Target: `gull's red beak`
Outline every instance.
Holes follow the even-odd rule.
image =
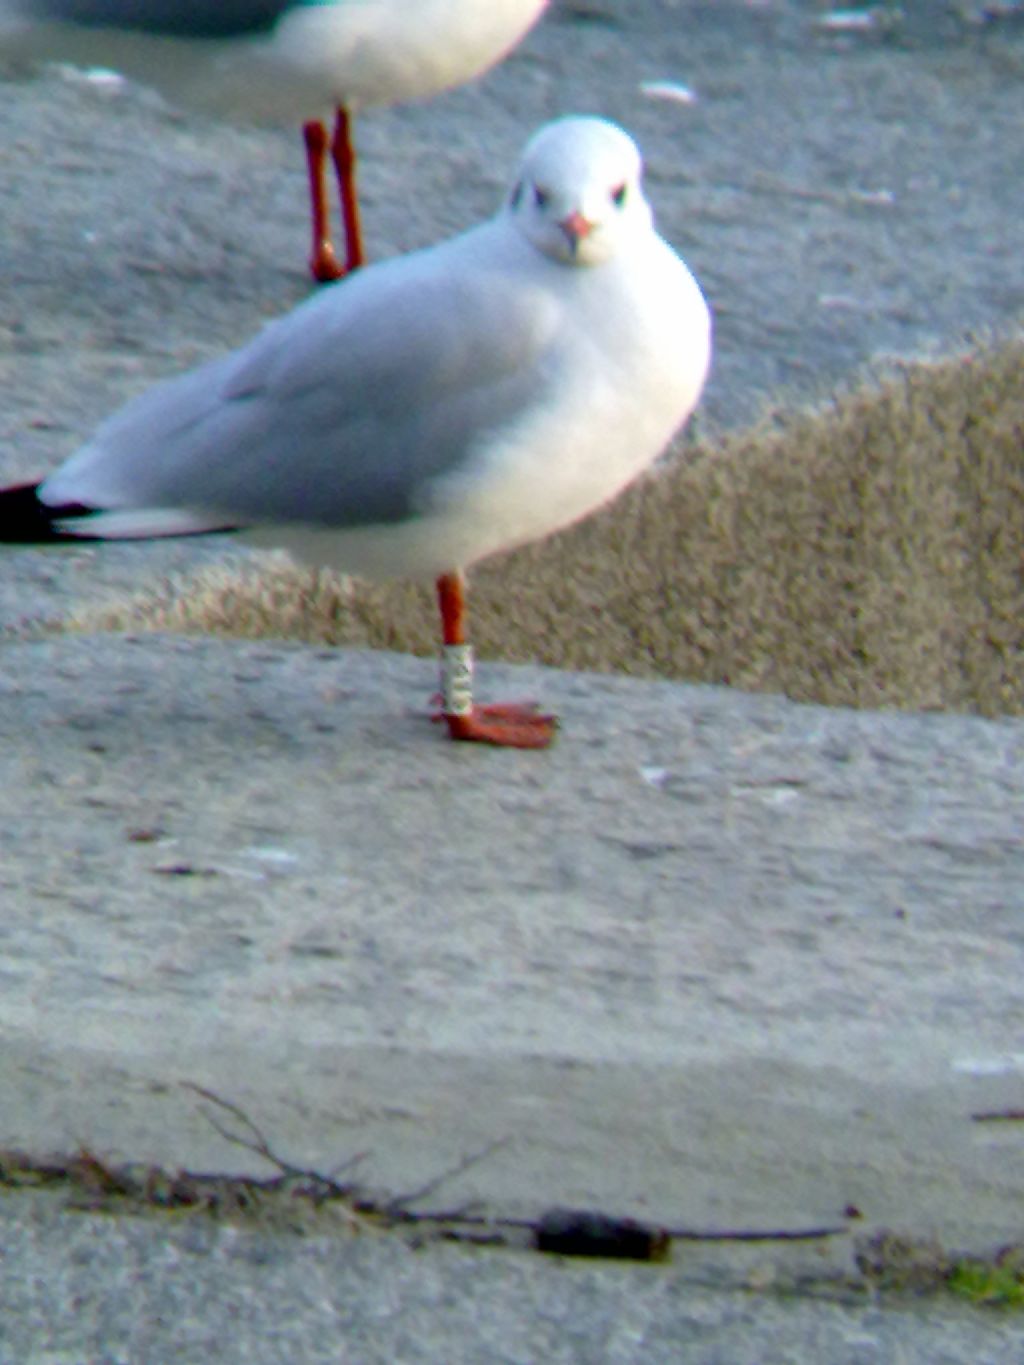
[[[572,251],[574,255],[581,240],[587,236],[594,228],[595,224],[576,209],[557,224],[565,235]]]

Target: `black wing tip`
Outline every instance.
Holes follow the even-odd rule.
[[[23,544],[45,544],[68,539],[67,533],[57,524],[92,515],[95,510],[78,504],[71,504],[54,507],[48,506],[38,498],[39,483],[28,483],[0,489],[0,543]],[[75,535],[76,539],[89,538]]]

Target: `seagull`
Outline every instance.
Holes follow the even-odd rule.
[[[569,116],[543,126],[527,144],[515,182],[496,217],[438,245],[367,267],[343,283],[328,286],[267,327],[245,346],[142,393],[101,425],[91,440],[41,483],[0,490],[0,541],[33,543],[64,539],[134,539],[233,530],[256,545],[284,548],[302,561],[362,576],[436,578],[442,633],[441,711],[451,738],[523,749],[549,745],[557,722],[531,704],[478,705],[473,701],[473,660],[467,632],[465,569],[488,556],[546,536],[610,501],[657,458],[698,403],[710,362],[711,325],[708,307],[690,270],[654,228],[636,145],[621,128],[598,117]]]
[[[173,102],[215,114],[268,122],[302,122],[311,200],[312,234],[311,271],[318,282],[337,279],[365,263],[356,187],[352,118],[362,108],[428,97],[475,78],[500,61],[516,45],[543,12],[548,0],[0,0],[0,53],[31,61],[57,61],[110,68],[157,89]],[[344,262],[340,261],[331,240],[326,183],[328,155],[336,172],[345,240]],[[334,110],[334,128],[330,134],[323,117]]]

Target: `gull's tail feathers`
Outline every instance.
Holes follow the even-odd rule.
[[[11,486],[0,490],[0,543],[41,545],[78,540],[150,539],[196,535],[235,529],[232,525],[182,509],[140,508],[136,509],[103,509],[72,503],[49,505],[39,497],[40,483]]]

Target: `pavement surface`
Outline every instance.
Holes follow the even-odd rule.
[[[882,1306],[852,1279],[865,1239],[885,1228],[979,1254],[1021,1239],[1024,1141],[1019,1125],[975,1118],[1022,1105],[1022,721],[841,712],[712,689],[487,666],[482,688],[537,696],[560,712],[564,731],[549,755],[449,747],[424,717],[433,665],[395,656],[161,637],[26,637],[25,623],[220,552],[192,545],[1,555],[0,752],[0,1144],[43,1156],[87,1145],[105,1160],[264,1176],[274,1168],[219,1132],[195,1084],[244,1109],[288,1162],[327,1170],[363,1151],[359,1182],[387,1196],[453,1172],[422,1204],[530,1219],[554,1203],[593,1208],[689,1231],[841,1229],[810,1243],[678,1242],[669,1266],[592,1265],[331,1227],[303,1235],[191,1218],[69,1213],[61,1191],[9,1191],[0,1202],[0,1361],[337,1360],[1000,1362],[1024,1358],[1024,1332],[1012,1318],[938,1299]],[[426,106],[368,117],[360,127],[371,242],[380,256],[464,225],[492,207],[525,134],[556,112],[587,109],[620,118],[644,144],[660,224],[705,281],[718,317],[719,359],[704,421],[724,425],[821,392],[891,358],[950,350],[969,329],[1014,326],[1023,302],[1024,189],[1016,170],[1024,35],[1013,20],[976,26],[915,4],[896,39],[822,33],[816,5],[561,4],[515,57],[482,84]],[[206,124],[123,87],[53,73],[4,86],[0,473],[11,480],[48,469],[130,391],[238,340],[303,295],[304,201],[295,135]],[[692,86],[695,104],[645,97],[640,83],[662,78]]]

